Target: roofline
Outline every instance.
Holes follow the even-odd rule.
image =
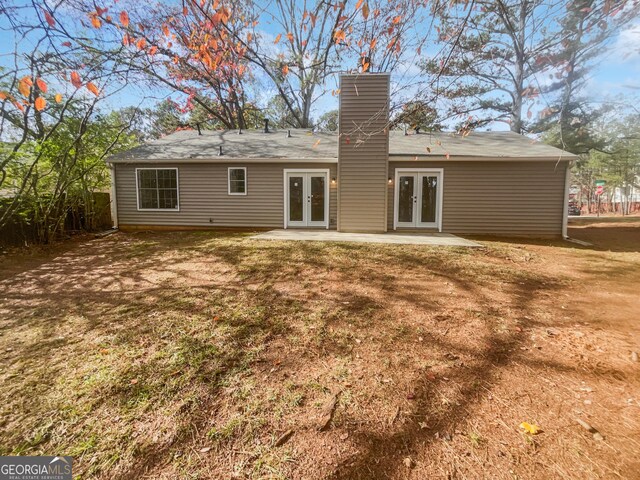
[[[369,76],[374,75],[385,76],[389,76],[390,78],[390,72],[372,72],[368,71],[366,72],[360,72],[350,73],[346,72],[342,73],[339,74],[339,77],[352,77]]]
[[[198,164],[215,163],[224,164],[241,162],[246,163],[325,163],[338,164],[338,157],[304,158],[284,158],[262,157],[226,157],[222,158],[179,158],[175,159],[169,158],[154,159],[150,158],[111,158],[106,160],[106,164],[119,164],[184,163]],[[458,161],[501,161],[505,162],[520,161],[526,162],[541,161],[576,161],[578,157],[572,154],[562,154],[555,156],[506,156],[502,157],[488,156],[466,156],[452,155],[448,158],[444,155],[420,155],[398,154],[389,154],[389,162],[410,161],[445,161],[449,162]]]
[[[184,164],[189,163],[222,163],[236,163],[240,162],[245,163],[338,163],[337,157],[305,158],[284,158],[262,157],[223,157],[219,158],[180,158],[176,159],[166,158],[156,159],[145,157],[147,158],[112,158],[106,159],[106,163],[111,164],[133,164],[170,163],[180,163]]]
[[[573,161],[579,159],[576,155],[568,153],[550,156],[551,155],[537,156],[503,156],[497,157],[493,156],[469,155],[451,155],[448,159],[445,154],[439,155],[427,155],[393,154],[389,153],[389,162],[406,161],[445,161],[449,162],[456,161],[522,161],[526,162],[541,161]]]

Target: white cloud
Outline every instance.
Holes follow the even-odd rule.
[[[616,64],[624,64],[633,65],[636,70],[640,70],[640,65],[637,61],[640,57],[640,23],[636,22],[620,32],[611,50],[611,54],[607,58],[607,63]]]

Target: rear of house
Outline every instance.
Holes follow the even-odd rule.
[[[300,129],[277,131],[271,129],[244,131],[181,131],[108,159],[112,173],[113,217],[121,229],[154,228],[319,228],[353,232],[381,232],[396,230],[474,234],[552,236],[566,235],[566,219],[569,163],[575,158],[571,154],[510,132],[476,132],[464,137],[460,135],[389,131],[389,76],[385,74],[343,75],[341,82],[339,134],[316,133]]]

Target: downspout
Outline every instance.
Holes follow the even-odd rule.
[[[116,186],[116,167],[112,162],[109,166],[111,177],[111,200],[110,204],[111,208],[111,213],[113,225],[113,228],[117,229],[118,227],[117,197]]]
[[[565,177],[564,194],[563,210],[562,223],[562,239],[568,239],[568,212],[570,191],[571,175],[571,168],[572,162],[568,160],[566,167]]]

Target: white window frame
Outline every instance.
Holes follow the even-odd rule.
[[[228,167],[227,184],[228,182],[228,195],[237,196],[246,196],[248,193],[248,186],[247,167]],[[231,192],[231,179],[230,175],[232,170],[244,170],[244,192]]]
[[[137,210],[140,211],[173,212],[180,211],[180,201],[179,178],[179,169],[176,167],[143,167],[135,169],[136,202]],[[177,200],[177,204],[176,208],[140,208],[139,187],[139,176],[137,172],[141,170],[174,170],[176,173],[176,184]]]
[[[331,178],[330,173],[330,169],[316,169],[294,168],[289,169],[285,168],[283,172],[284,208],[283,228],[286,229],[290,228],[288,224],[289,210],[289,194],[287,180],[288,174],[316,174],[321,173],[325,174],[325,225],[316,227],[317,228],[324,228],[328,230],[330,227],[330,187],[329,183]]]
[[[443,202],[444,180],[444,168],[395,168],[394,193],[394,206],[393,229],[403,228],[398,226],[399,191],[399,179],[402,173],[414,173],[418,174],[423,173],[427,174],[432,173],[438,174],[440,179],[440,187],[438,193],[437,218],[437,226],[438,232],[442,232],[442,218]],[[416,228],[429,228],[425,227],[417,226]]]

